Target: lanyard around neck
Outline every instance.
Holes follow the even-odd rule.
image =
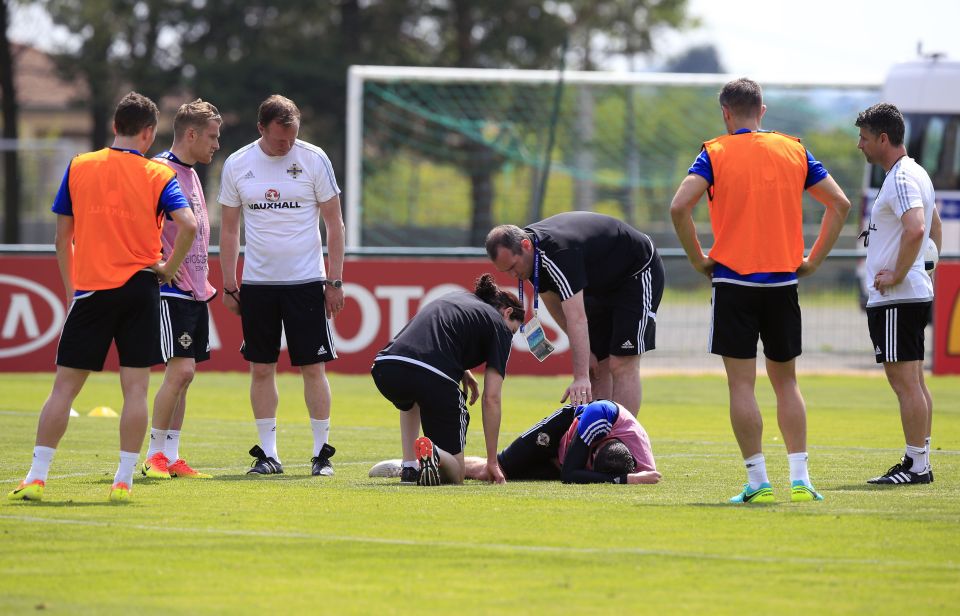
[[[536,319],[539,303],[539,293],[538,295],[539,284],[540,254],[538,244],[538,238],[533,234],[534,256],[534,263],[532,280],[533,288],[533,314]],[[522,307],[524,305],[523,296],[523,292],[524,286],[523,279],[518,279],[518,289],[519,301]],[[521,333],[525,328],[521,323]]]

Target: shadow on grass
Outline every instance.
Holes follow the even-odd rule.
[[[837,492],[846,491],[869,492],[882,492],[893,489],[901,489],[904,487],[909,487],[911,486],[896,485],[869,484],[863,483],[861,484],[853,484],[835,487],[828,490],[821,490],[824,492]]]
[[[684,503],[681,505],[686,506],[706,508],[713,508],[734,510],[741,509],[760,509],[775,508],[781,505],[787,504],[791,501],[782,501],[784,502],[762,503],[746,503],[742,504],[738,503],[721,502],[709,503]]]
[[[105,495],[102,500],[92,501],[77,501],[73,500],[61,501],[28,501],[11,502],[7,504],[11,509],[3,508],[4,512],[16,511],[24,513],[30,509],[35,508],[54,508],[107,507],[126,506],[134,503],[128,502],[124,502],[118,503],[109,501]]]
[[[308,474],[281,474],[267,475],[251,474],[241,473],[243,474],[215,475],[212,479],[202,480],[207,482],[214,481],[249,481],[253,482],[262,481],[287,481],[307,479],[313,478]]]

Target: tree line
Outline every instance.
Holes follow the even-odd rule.
[[[3,0],[0,49],[0,92],[3,102],[3,138],[17,140],[17,103],[8,33],[10,12],[18,7],[41,6],[69,36],[53,55],[62,76],[83,82],[87,95],[79,102],[91,118],[90,149],[105,147],[113,136],[109,122],[115,101],[125,92],[134,89],[156,100],[168,95],[199,96],[216,104],[224,116],[221,145],[226,153],[250,141],[257,104],[270,93],[282,93],[297,102],[303,112],[302,135],[325,148],[341,177],[343,171],[347,67],[353,64],[367,64],[521,69],[556,68],[559,50],[566,39],[571,48],[569,68],[593,69],[611,55],[652,56],[658,32],[698,25],[688,14],[687,0],[346,0],[287,0],[283,2],[252,0]],[[17,243],[18,179],[16,149],[4,150],[4,243]],[[473,174],[473,220],[478,229],[490,227],[490,207],[483,197],[490,179]]]

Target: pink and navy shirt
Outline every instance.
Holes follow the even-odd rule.
[[[161,286],[161,296],[208,302],[216,296],[217,291],[208,281],[209,266],[208,259],[210,236],[210,227],[208,214],[201,182],[193,166],[185,164],[169,151],[165,151],[153,158],[174,170],[181,190],[193,212],[197,222],[197,233],[192,245],[180,268],[181,280],[176,284],[172,283]],[[168,260],[172,254],[178,227],[173,220],[168,218],[164,224],[161,238],[163,258]]]
[[[649,437],[643,427],[635,417],[621,405],[605,400],[598,400],[578,409],[579,413],[561,440],[558,452],[558,458],[562,463],[573,439],[578,435],[590,449],[590,455],[587,462],[587,469],[592,471],[595,456],[605,442],[615,438],[622,441],[630,451],[636,463],[635,472],[657,470]]]

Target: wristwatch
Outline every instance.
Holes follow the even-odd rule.
[[[334,288],[338,289],[342,288],[343,281],[338,279],[339,280],[327,280],[327,284],[333,287]]]

